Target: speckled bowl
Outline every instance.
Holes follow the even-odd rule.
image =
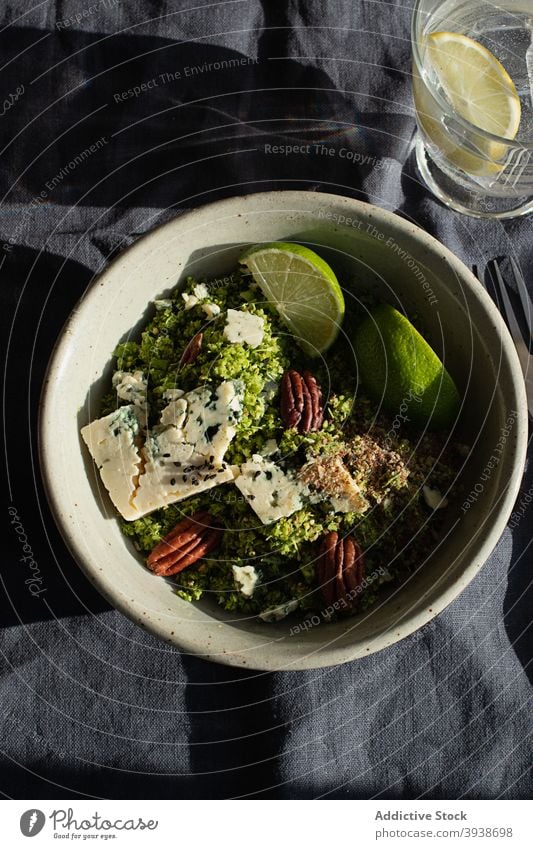
[[[51,506],[68,547],[89,579],[114,606],[152,634],[188,652],[225,664],[268,670],[311,668],[337,664],[369,655],[409,635],[441,612],[472,580],[501,536],[517,494],[525,458],[527,419],[523,382],[515,350],[498,311],[469,270],[444,246],[411,223],[379,208],[335,195],[288,191],[256,194],[217,202],[180,216],[142,238],[113,262],[89,289],[68,320],[51,359],[43,391],[40,424],[42,470]],[[99,398],[111,374],[111,354],[117,342],[148,319],[153,298],[167,294],[185,276],[220,276],[233,267],[244,244],[275,240],[291,240],[310,243],[332,263],[343,285],[355,292],[370,291],[421,316],[431,344],[442,354],[445,340],[446,363],[464,396],[462,437],[474,447],[462,479],[464,498],[453,507],[449,535],[418,573],[367,613],[332,624],[300,629],[298,616],[269,625],[256,618],[234,618],[209,601],[190,605],[173,594],[171,583],[149,574],[132,545],[123,535],[94,466],[80,440],[79,428],[97,415]],[[498,451],[499,464],[486,473],[490,457]]]

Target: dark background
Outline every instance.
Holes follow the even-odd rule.
[[[531,589],[531,512],[529,508],[515,530],[507,529],[493,554],[472,584],[442,615],[392,649],[341,668],[271,675],[229,669],[183,655],[141,631],[95,594],[67,552],[51,518],[40,482],[35,428],[41,382],[51,348],[71,308],[106,261],[147,230],[189,208],[226,196],[268,189],[298,188],[334,192],[366,200],[411,218],[483,273],[489,259],[512,252],[532,278],[531,219],[502,224],[468,219],[445,209],[420,186],[410,147],[415,126],[410,89],[409,2],[349,0],[230,0],[226,2],[44,2],[34,8],[17,0],[0,9],[1,154],[0,269],[6,376],[4,404],[8,469],[4,514],[16,507],[47,591],[33,599],[24,580],[28,575],[13,527],[7,526],[2,567],[0,702],[0,792],[8,798],[125,797],[176,797],[523,798],[531,795],[526,736],[530,729]],[[366,164],[315,155],[265,153],[265,144],[303,144],[313,141],[353,149]],[[100,147],[72,171],[67,164],[101,138]],[[154,79],[158,82],[135,98],[121,93]],[[231,59],[246,60],[237,67],[208,67]],[[526,473],[521,499],[532,489],[531,472]]]

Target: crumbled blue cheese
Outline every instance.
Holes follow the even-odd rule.
[[[221,311],[219,305],[212,303],[208,302],[203,304],[202,305],[202,309],[207,317],[211,319],[215,318]]]
[[[136,406],[143,410],[146,409],[147,381],[143,372],[138,370],[131,373],[119,370],[114,373],[112,380],[112,384],[116,391],[118,398]]]
[[[307,488],[302,486],[292,472],[285,472],[277,465],[259,455],[253,455],[251,460],[241,465],[239,474],[234,481],[236,485],[263,524],[269,524],[280,518],[289,516],[304,506],[303,496],[308,492]]]
[[[184,292],[180,294],[184,302],[184,309],[187,311],[195,306],[199,302],[199,298],[192,294]]]
[[[171,299],[157,299],[153,301],[156,311],[161,311],[172,308],[172,303],[173,303]]]
[[[254,567],[250,565],[244,566],[232,565],[232,570],[235,582],[239,590],[243,596],[248,597],[252,596],[260,577]]]
[[[307,462],[299,471],[299,479],[310,488],[310,499],[313,504],[323,500],[329,500],[334,512],[344,513],[351,512],[362,514],[368,510],[370,505],[360,488],[339,456],[333,454],[332,456],[320,457]]]
[[[358,494],[355,496],[346,496],[341,498],[333,497],[330,499],[330,503],[335,513],[345,513],[354,512],[360,514],[365,513],[369,506],[369,503],[364,496]]]
[[[172,401],[162,410],[160,417],[160,425],[173,425],[176,429],[181,429],[184,423],[187,413],[188,406],[187,399],[183,394]]]
[[[279,621],[283,619],[298,608],[299,603],[297,599],[294,599],[287,602],[261,612],[259,616],[262,620],[269,623]]]
[[[165,401],[169,402],[174,401],[180,398],[184,395],[183,391],[177,388],[173,388],[165,391],[162,396]]]
[[[337,495],[330,497],[330,502],[336,512],[355,512],[361,514],[365,513],[369,509],[370,505],[368,501],[362,492],[360,487],[350,474],[348,470],[340,460],[335,478],[337,489]]]
[[[275,439],[267,440],[262,449],[262,456],[267,457],[271,456],[275,454],[279,451],[279,447]]]
[[[278,383],[273,380],[267,380],[264,385],[262,390],[260,394],[261,398],[268,402],[272,400],[276,394],[278,389]]]
[[[199,300],[206,299],[209,295],[209,291],[206,285],[201,283],[194,286],[193,291],[194,296]]]
[[[259,316],[240,310],[228,309],[226,324],[224,330],[224,336],[229,342],[238,344],[247,343],[253,348],[257,347],[261,344],[264,334],[264,320]]]
[[[202,301],[209,297],[209,290],[205,284],[201,283],[194,286],[192,292],[193,293],[182,292],[181,296],[184,301],[184,307],[186,311],[191,309]],[[202,307],[206,313],[210,318],[215,316],[220,312],[220,308],[214,304],[203,304]]]
[[[141,429],[140,408],[132,404],[120,407],[108,415],[91,423],[81,429],[81,435],[99,469],[102,482],[108,491],[112,502],[124,518],[130,520],[138,517],[132,503],[138,483],[142,459],[137,445]]]
[[[448,505],[448,499],[442,496],[442,495],[438,489],[433,489],[426,485],[424,485],[422,489],[424,499],[429,508],[433,510],[442,509]]]

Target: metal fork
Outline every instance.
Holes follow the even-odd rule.
[[[498,260],[493,261],[494,276],[503,304],[505,316],[517,351],[524,377],[529,415],[533,419],[533,356],[530,352],[533,336],[532,305],[523,276],[515,260],[509,256],[509,261],[521,304],[528,332],[529,339],[525,340],[518,322],[515,310],[510,299]]]

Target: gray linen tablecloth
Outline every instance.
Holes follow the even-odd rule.
[[[3,567],[1,690],[1,792],[8,797],[156,797],[523,798],[531,794],[527,737],[531,721],[530,684],[526,673],[532,655],[530,542],[532,475],[527,472],[517,508],[519,517],[471,585],[443,614],[402,643],[362,661],[327,670],[273,674],[238,671],[185,656],[144,633],[95,594],[67,552],[51,518],[40,483],[35,428],[40,386],[51,347],[68,313],[95,274],[117,252],[147,230],[186,209],[226,196],[268,189],[297,188],[346,194],[404,214],[441,240],[465,262],[483,269],[490,258],[512,252],[532,279],[532,231],[530,218],[504,224],[468,219],[443,208],[419,183],[411,150],[414,122],[411,94],[409,26],[412,1],[388,0],[229,0],[215,3],[58,0],[35,5],[13,0],[1,8],[2,143],[0,241],[2,315],[8,340],[6,402],[9,479],[3,514],[21,523],[46,592],[32,598],[25,583],[29,571],[13,525],[7,527]],[[269,152],[269,145],[307,144],[318,140],[337,149],[334,157],[304,151],[285,155]],[[351,160],[340,155],[341,148],[354,152]]]

